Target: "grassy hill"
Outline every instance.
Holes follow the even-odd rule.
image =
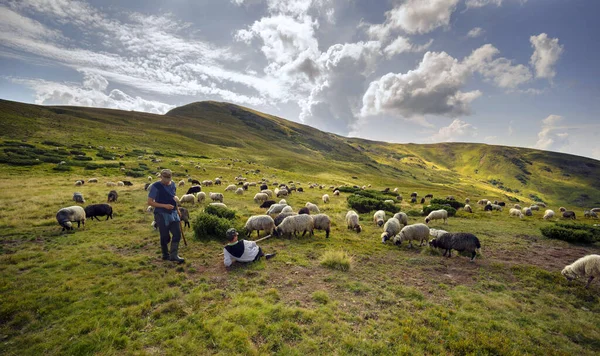
[[[342,137],[232,104],[213,102],[192,103],[161,115],[103,109],[71,107],[45,107],[0,100],[0,292],[0,354],[7,354],[254,354],[571,354],[594,355],[600,352],[600,285],[595,280],[587,291],[580,282],[569,283],[559,274],[562,268],[585,254],[600,253],[599,244],[581,245],[546,239],[539,229],[555,222],[542,220],[543,210],[525,219],[510,218],[507,211],[490,213],[475,205],[473,215],[460,210],[446,225],[433,223],[434,228],[475,233],[482,242],[482,254],[473,264],[464,256],[442,257],[440,252],[424,246],[412,248],[381,243],[381,229],[372,223],[372,213],[360,214],[363,231],[359,235],[345,228],[348,192],[333,197],[329,186],[370,184],[374,190],[397,187],[404,200],[394,205],[411,214],[410,224],[424,221],[418,212],[425,206],[407,201],[410,193],[477,199],[519,200],[523,205],[542,200],[555,210],[564,205],[582,215],[582,209],[600,205],[600,162],[580,157],[521,148],[458,143],[428,145],[396,144]],[[306,191],[285,198],[297,210],[310,200],[333,219],[330,239],[318,230],[312,238],[271,238],[260,243],[265,252],[279,252],[273,260],[225,269],[221,261],[222,240],[194,237],[193,230],[185,230],[189,245],[180,249],[187,262],[181,266],[160,260],[158,234],[149,227],[153,217],[145,211],[147,177],[163,167],[174,169],[175,178],[186,183],[177,193],[188,188],[187,177],[203,180],[222,176],[226,184],[202,190],[220,192],[240,174],[252,181],[295,182]],[[87,204],[106,202],[106,181],[131,180],[134,186],[119,187],[112,221],[87,221],[84,228],[62,234],[54,216],[59,208],[76,204],[71,200],[73,192],[83,192]],[[256,188],[243,195],[225,193],[225,203],[237,213],[231,225],[241,227],[249,216],[265,213],[252,201]],[[347,253],[349,270],[331,269],[322,261],[330,254]],[[189,205],[193,228],[205,205]],[[75,180],[93,177],[101,182],[74,186]],[[330,204],[321,203],[324,192],[332,196]],[[324,185],[325,189],[309,189],[309,182]],[[579,217],[579,222],[592,224],[598,221]]]

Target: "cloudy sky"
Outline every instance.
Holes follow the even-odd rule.
[[[423,143],[460,141],[530,147],[570,153],[600,159],[600,21],[600,1],[566,0],[139,0],[133,1],[0,0],[0,98],[30,103],[90,106],[163,113],[174,107],[201,100],[226,101],[250,107],[342,135],[404,143]]]

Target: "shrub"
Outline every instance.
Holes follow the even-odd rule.
[[[145,175],[145,173],[143,172],[133,170],[129,169],[131,170],[126,170],[125,173],[126,176],[137,178],[144,177]]]
[[[583,224],[576,224],[556,223],[555,225],[545,226],[540,229],[543,235],[549,238],[558,239],[569,242],[594,243],[592,242],[600,241],[600,228]]]
[[[232,227],[232,222],[227,219],[218,217],[218,216],[206,213],[200,213],[196,218],[192,225],[194,230],[194,235],[196,239],[201,240],[213,239],[224,240],[226,239],[226,231]]]
[[[458,209],[464,206],[461,202],[455,200],[437,199],[432,199],[430,202],[431,205],[448,205],[455,209]]]
[[[77,156],[73,157],[74,160],[83,161],[91,161],[93,160],[92,157],[84,156]]]
[[[44,162],[51,163],[59,163],[64,160],[62,159],[64,158],[57,156],[40,156],[40,158],[39,159]]]
[[[327,304],[329,301],[329,297],[326,291],[315,291],[312,295],[312,299],[316,302],[322,304]]]
[[[226,219],[231,220],[235,219],[235,211],[230,209],[218,206],[210,205],[208,205],[205,209],[205,213],[217,216],[217,217]]]
[[[433,204],[427,206],[423,208],[423,213],[426,217],[431,211],[438,210],[442,209],[447,211],[448,212],[448,216],[455,216],[456,212],[456,209],[447,205],[443,205]]]
[[[420,216],[422,216],[423,213],[421,211],[415,210],[410,210],[405,213],[409,216],[415,217]]]
[[[344,251],[326,251],[323,255],[320,261],[321,265],[327,268],[343,271],[347,271],[350,270],[353,260],[353,258]]]
[[[68,165],[64,164],[62,165],[58,165],[54,167],[53,166],[53,170],[61,172],[68,171],[72,171],[72,167]]]
[[[85,156],[86,154],[85,152],[77,150],[70,150],[69,153],[73,155],[78,155]]]
[[[54,141],[47,140],[40,142],[45,145],[52,146],[60,147],[65,146],[62,144]],[[34,146],[29,146],[32,147]]]
[[[360,195],[352,194],[347,199],[349,207],[355,210],[359,213],[368,213],[375,210],[382,210],[387,211],[393,213],[400,211],[399,207],[391,203],[385,203],[384,201],[372,198],[364,197]]]

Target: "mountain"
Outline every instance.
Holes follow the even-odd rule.
[[[244,162],[246,168],[256,167],[285,179],[287,171],[305,175],[307,179],[332,184],[369,184],[427,191],[438,195],[453,194],[462,197],[487,197],[502,200],[539,201],[570,206],[585,207],[600,206],[600,162],[592,159],[559,153],[531,149],[470,143],[413,144],[395,144],[345,137],[320,131],[312,127],[229,103],[207,101],[194,103],[173,109],[164,115],[106,109],[57,106],[40,106],[0,100],[0,138],[4,141],[0,161],[9,162],[8,156],[15,153],[10,141],[20,140],[36,146],[51,142],[70,147],[91,147],[101,146],[114,147],[115,154],[125,154],[120,162],[134,156],[133,152],[158,152],[166,157],[223,159],[229,161],[220,165],[220,169],[230,169],[241,166],[231,162]],[[93,160],[103,160],[97,156]]]

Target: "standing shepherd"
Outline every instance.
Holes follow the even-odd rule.
[[[162,259],[182,263],[186,260],[178,255],[178,249],[182,234],[180,224],[180,219],[177,209],[177,203],[174,198],[176,194],[176,185],[172,180],[172,172],[168,169],[163,169],[160,174],[161,180],[150,185],[147,204],[155,208],[154,213],[154,218],[158,226],[160,234],[160,241],[162,253]],[[169,254],[169,242],[171,243]]]

